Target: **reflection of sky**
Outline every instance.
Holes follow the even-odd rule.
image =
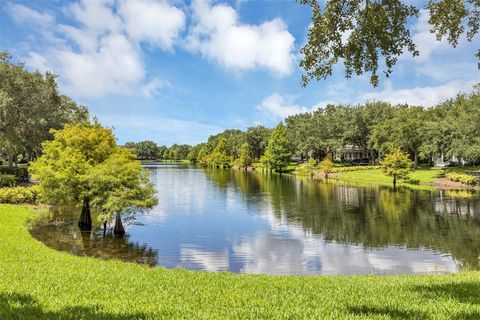
[[[240,192],[231,178],[217,183],[202,169],[182,169],[166,166],[157,170],[153,170],[152,178],[158,189],[159,205],[150,212],[139,216],[140,225],[126,225],[131,240],[147,244],[158,252],[158,264],[168,267],[183,267],[189,269],[215,271],[228,271],[244,273],[297,274],[319,274],[412,273],[442,271],[455,272],[459,268],[450,255],[442,254],[426,248],[408,249],[404,246],[387,246],[383,248],[366,248],[360,244],[348,244],[326,241],[320,235],[314,235],[304,229],[301,224],[286,219],[284,215],[274,211],[271,195],[260,190],[246,196]],[[356,188],[339,187],[336,191],[345,207],[357,206],[362,197]]]

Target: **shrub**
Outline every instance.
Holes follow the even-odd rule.
[[[402,182],[409,184],[415,185],[419,185],[420,184],[420,180],[418,179],[408,178],[406,179]]]
[[[317,162],[313,159],[310,159],[309,161],[298,166],[295,170],[295,172],[299,175],[306,176],[310,175],[311,176],[318,170],[317,166]]]
[[[334,167],[331,172],[336,173],[347,172],[352,171],[371,170],[378,169],[381,167],[379,166],[350,166],[346,167]]]
[[[36,203],[38,196],[38,187],[35,186],[31,187],[20,187],[4,188],[0,188],[0,203],[8,203],[13,204],[30,203],[28,204]]]
[[[29,177],[28,168],[24,166],[18,167],[17,167],[0,166],[0,175],[4,174],[9,175],[14,175],[18,181],[28,181]]]
[[[16,179],[15,175],[7,174],[0,174],[0,187],[14,187],[16,183]]]
[[[456,172],[447,172],[446,175],[447,179],[452,181],[457,182],[463,183],[469,185],[474,185],[478,184],[478,179],[473,176],[467,174]]]

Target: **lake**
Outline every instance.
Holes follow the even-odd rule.
[[[267,174],[228,170],[209,169],[183,164],[158,164],[146,166],[158,191],[159,205],[150,211],[123,217],[127,235],[124,239],[112,237],[111,228],[104,233],[94,214],[95,229],[90,233],[81,233],[76,224],[79,208],[57,207],[31,222],[29,227],[32,235],[50,247],[77,255],[112,258],[155,266],[217,272],[285,274],[294,275],[339,274],[398,274],[454,272],[464,269],[479,269],[480,245],[480,197],[466,192],[399,190],[395,192],[391,188],[354,186],[331,181],[326,182],[287,175]]]

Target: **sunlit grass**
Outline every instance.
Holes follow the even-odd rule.
[[[390,276],[321,276],[313,277],[219,274],[147,267],[115,261],[73,256],[50,249],[31,237],[25,227],[26,220],[32,216],[32,212],[20,206],[0,205],[0,319],[336,319],[480,319],[480,272],[444,275]]]
[[[393,181],[392,177],[385,176],[380,169],[376,169],[372,170],[367,170],[344,172],[339,174],[336,179],[351,183],[369,185],[378,185],[393,186]],[[419,181],[419,185],[406,183],[401,181],[397,182],[397,186],[405,186],[414,189],[429,190],[433,190],[436,188],[430,185],[442,172],[442,170],[438,168],[419,168],[409,175],[410,178]]]

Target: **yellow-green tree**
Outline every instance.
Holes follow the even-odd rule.
[[[117,146],[112,130],[96,124],[86,124],[68,125],[62,130],[52,130],[54,140],[42,143],[43,155],[31,164],[30,171],[34,179],[39,179],[40,195],[42,200],[47,203],[54,204],[74,204],[83,206],[78,223],[81,230],[87,231],[92,229],[91,206],[104,211],[104,219],[114,213],[119,214],[124,211],[130,211],[141,208],[149,208],[156,203],[153,187],[138,161],[134,160],[134,155],[127,149]]]
[[[329,173],[331,173],[333,169],[333,163],[328,155],[327,157],[319,163],[319,170],[325,173],[325,178],[329,179],[328,178]]]
[[[252,161],[252,159],[250,155],[250,149],[248,143],[244,143],[240,146],[239,151],[239,157],[236,161],[236,165],[241,168],[242,168],[247,171],[247,167],[251,165]]]
[[[209,157],[209,164],[214,167],[219,168],[225,168],[230,167],[233,161],[232,157],[228,155],[227,150],[227,142],[226,138],[222,138],[217,145],[210,156]]]
[[[382,162],[381,167],[382,171],[385,175],[393,177],[393,184],[395,190],[396,186],[397,179],[401,179],[407,177],[412,170],[413,162],[409,158],[407,154],[399,149],[396,150],[388,154]]]
[[[291,157],[290,144],[288,138],[286,129],[282,122],[272,131],[268,144],[266,151],[269,155],[268,160],[270,168],[275,170],[278,172],[282,172],[288,165],[290,161]]]

